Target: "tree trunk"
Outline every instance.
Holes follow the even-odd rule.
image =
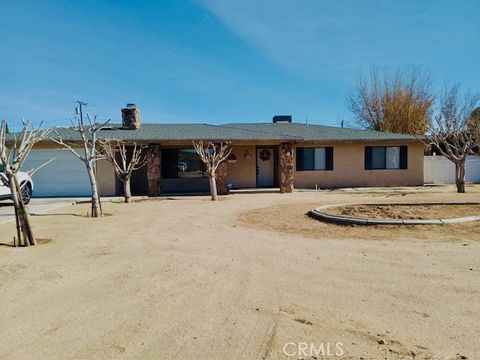
[[[209,178],[210,189],[211,195],[211,200],[213,201],[217,201],[218,198],[217,193],[217,189],[215,175],[210,175]]]
[[[28,211],[22,199],[21,194],[20,186],[17,179],[15,175],[8,176],[9,184],[10,189],[12,198],[14,204],[17,227],[18,246],[35,246],[36,244],[35,238],[33,233],[29,219]]]
[[[124,199],[125,203],[130,203],[132,202],[131,195],[130,178],[126,178],[123,183],[124,191]]]
[[[22,246],[23,244],[23,238],[21,228],[22,230],[22,222],[19,215],[19,206],[18,195],[16,191],[15,183],[13,177],[14,176],[8,176],[8,179],[10,190],[11,195],[14,206],[16,225],[17,235],[16,244],[14,240],[14,245]]]
[[[455,171],[456,181],[457,193],[465,193],[465,160],[463,160],[459,162],[455,162]]]
[[[101,211],[100,201],[99,197],[97,184],[95,175],[93,167],[93,165],[91,162],[87,162],[86,165],[89,177],[91,188],[92,197],[91,199],[92,203],[91,210],[91,216],[94,217],[98,217],[102,215],[102,209]]]

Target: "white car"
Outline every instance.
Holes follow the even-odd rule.
[[[23,172],[19,172],[17,175],[20,183],[22,195],[23,200],[26,205],[30,202],[33,190],[33,182],[31,178],[27,173]],[[10,188],[4,184],[8,183],[2,180],[6,180],[6,176],[3,172],[3,167],[4,166],[0,165],[0,177],[4,178],[0,180],[0,200],[7,200],[11,199],[11,195]]]

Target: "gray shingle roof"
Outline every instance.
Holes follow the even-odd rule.
[[[320,125],[292,123],[236,123],[221,125],[199,124],[142,124],[141,128],[136,130],[123,130],[119,124],[110,125],[99,133],[99,139],[115,139],[127,141],[151,142],[160,141],[181,141],[204,140],[227,141],[250,141],[254,140],[287,141],[375,141],[393,140],[412,141],[416,140],[415,136],[367,130],[361,130]],[[76,141],[80,140],[78,133],[73,129],[64,127],[55,129],[64,141]],[[52,131],[51,136],[57,137]]]
[[[219,125],[199,124],[142,124],[140,128],[135,130],[123,130],[119,124],[108,126],[99,132],[99,137],[103,139],[116,139],[128,141],[177,141],[208,140],[225,141],[232,140],[236,141],[247,140],[295,140],[293,136],[258,130],[254,130],[229,127]],[[80,140],[78,133],[74,130],[70,128],[57,128],[57,131],[64,141],[73,141]],[[56,136],[53,132],[51,136]]]
[[[226,126],[231,128],[246,129],[257,131],[273,132],[277,134],[282,134],[301,138],[305,141],[370,141],[393,140],[416,140],[415,136],[406,134],[400,134],[377,131],[369,130],[362,130],[321,125],[317,125],[294,123],[237,123],[235,124],[227,124]]]

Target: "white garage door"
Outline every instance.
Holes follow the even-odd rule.
[[[60,196],[90,196],[90,184],[84,164],[69,151],[62,149],[33,149],[22,168],[23,171],[27,171],[41,165],[50,159],[54,158],[56,159],[42,168],[33,175],[33,196],[37,197]],[[115,189],[115,179],[113,171],[105,171],[105,166],[101,166],[99,173],[99,186],[101,195],[114,195]]]
[[[52,158],[56,158],[52,162],[48,164],[33,175],[34,190],[32,194],[36,197],[65,196],[86,196],[90,195],[90,187],[87,173],[82,162],[67,150],[61,149],[33,149],[21,170],[26,171],[39,166]]]

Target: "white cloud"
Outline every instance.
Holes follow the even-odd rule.
[[[198,0],[209,11],[221,20],[223,24],[239,37],[258,49],[266,56],[292,70],[305,76],[320,75],[338,78],[357,71],[362,67],[368,67],[374,63],[381,66],[391,66],[428,63],[435,55],[442,56],[442,51],[458,47],[458,35],[464,39],[472,36],[471,27],[474,22],[470,15],[475,7],[474,2],[461,7],[447,1],[438,1],[433,8],[431,4],[415,1],[380,1],[364,0],[360,1],[290,0]]]
[[[297,70],[306,69],[310,71],[315,67],[324,64],[334,65],[341,68],[352,63],[351,54],[355,54],[355,60],[366,60],[373,55],[371,47],[366,52],[361,43],[367,42],[371,44],[379,41],[384,34],[382,30],[386,24],[386,20],[380,20],[377,24],[377,31],[359,32],[354,29],[365,29],[368,25],[368,19],[362,16],[354,16],[345,12],[345,6],[339,6],[340,1],[334,2],[278,0],[255,1],[235,0],[218,1],[209,0],[200,1],[231,30],[240,37],[253,45],[269,57],[282,64]]]

